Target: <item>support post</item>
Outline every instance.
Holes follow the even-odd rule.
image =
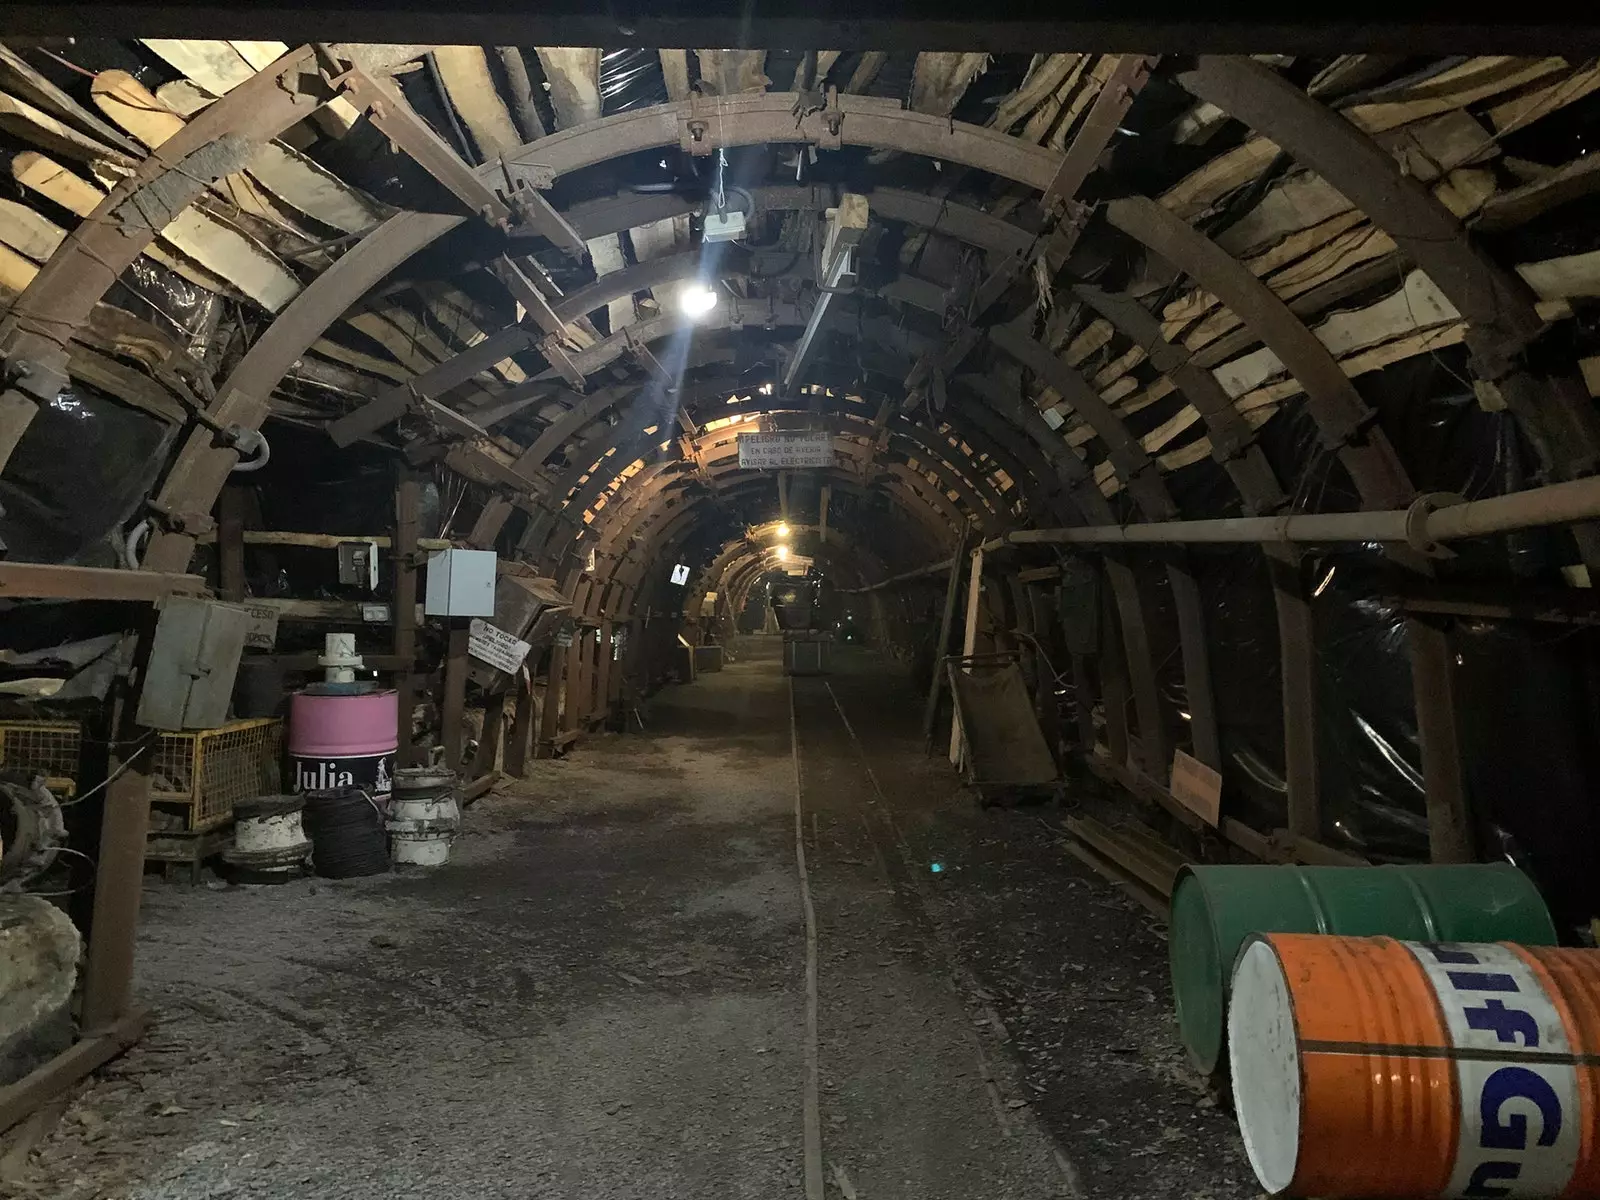
[[[1131,745],[1127,715],[1127,708],[1131,691],[1124,647],[1118,606],[1110,588],[1103,588],[1102,649],[1099,660],[1108,747],[1113,762],[1129,769],[1137,769],[1131,758]]]
[[[116,743],[107,759],[108,780],[103,801],[80,1024],[84,1030],[97,1030],[112,1024],[129,1012],[149,819],[153,733],[134,723],[138,690],[122,681],[118,686],[111,726]],[[136,659],[141,682],[153,626],[153,614],[141,634],[141,645]]]
[[[939,694],[944,680],[944,659],[946,655],[957,602],[960,594],[961,578],[960,565],[965,555],[971,535],[970,529],[964,529],[959,539],[949,573],[933,662],[933,673],[925,706],[922,728],[923,741],[925,749],[931,748],[937,712]],[[883,632],[883,642],[886,649],[891,648],[886,627]]]
[[[516,708],[505,753],[504,764],[506,774],[523,779],[526,775],[526,766],[533,729],[535,708],[531,674],[526,668],[518,671],[516,679]]]
[[[1094,724],[1093,713],[1097,690],[1092,677],[1090,655],[1074,653],[1071,657],[1073,679],[1076,696],[1076,725],[1082,753],[1086,761],[1094,758],[1097,742]]]
[[[415,659],[416,655],[416,603],[418,587],[418,544],[420,513],[420,487],[417,477],[408,470],[398,481],[395,499],[395,529],[391,554],[394,571],[392,626],[394,655],[404,664],[396,674],[397,706],[399,719],[397,760],[399,767],[417,766],[413,725],[416,697]]]
[[[978,624],[982,606],[982,576],[984,560],[984,550],[980,547],[972,551],[968,587],[966,615],[962,652],[963,656],[970,656],[975,653]],[[949,759],[952,764],[959,767],[961,760],[961,732],[958,706],[953,703],[949,753]]]
[[[585,679],[583,649],[586,636],[585,630],[581,626],[574,629],[570,645],[564,650],[565,664],[564,711],[561,730],[565,733],[576,733],[581,729],[582,711],[582,690]]]
[[[553,643],[549,651],[549,660],[545,675],[545,684],[539,723],[539,737],[535,747],[535,758],[553,758],[560,727],[561,687],[566,661],[566,649]]]
[[[1454,682],[1454,658],[1447,630],[1426,618],[1408,617],[1406,624],[1412,669],[1416,714],[1429,827],[1430,857],[1434,863],[1468,863],[1476,860],[1474,833],[1463,782]]]
[[[463,767],[463,730],[469,647],[470,626],[467,618],[447,618],[449,625],[449,636],[444,675],[444,694],[441,709],[441,743],[444,749],[445,765],[453,770],[460,771]]]
[[[1316,738],[1315,654],[1312,611],[1301,574],[1299,553],[1291,550],[1275,551],[1269,548],[1267,562],[1271,575],[1279,621],[1288,828],[1292,835],[1317,840],[1322,832]]]
[[[217,536],[219,575],[219,599],[230,602],[242,602],[246,595],[246,580],[244,554],[244,489],[238,486],[225,486],[219,495]]]
[[[473,779],[479,779],[495,770],[504,723],[506,694],[502,692],[487,699],[479,744],[471,766],[470,774]]]
[[[607,619],[600,624],[597,640],[597,660],[595,694],[596,710],[602,729],[609,725],[611,710],[610,690],[613,667],[612,655],[613,623]]]

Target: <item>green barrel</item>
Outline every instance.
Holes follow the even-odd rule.
[[[1225,1040],[1227,992],[1234,960],[1244,940],[1252,933],[1295,932],[1391,937],[1428,942],[1514,942],[1527,945],[1555,945],[1557,938],[1547,908],[1532,882],[1517,867],[1494,864],[1357,867],[1277,866],[1184,866],[1172,893],[1169,935],[1169,961],[1181,1037],[1193,1062],[1208,1075],[1226,1066]]]

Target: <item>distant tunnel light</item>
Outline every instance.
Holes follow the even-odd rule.
[[[691,319],[698,319],[710,313],[720,301],[716,290],[702,283],[691,283],[680,290],[677,295],[677,305],[680,312]]]
[[[780,523],[777,527],[776,532],[779,537],[787,537],[790,532],[790,527],[785,523]]]
[[[784,545],[778,545],[775,549],[775,554],[778,561],[787,561],[789,554],[789,548]]]

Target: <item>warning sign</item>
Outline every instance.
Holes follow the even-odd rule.
[[[469,632],[469,655],[512,675],[517,672],[531,649],[530,644],[481,619],[472,619]]]
[[[744,469],[787,469],[828,468],[834,465],[834,451],[831,435],[826,432],[792,432],[742,435],[738,437],[740,467]]]

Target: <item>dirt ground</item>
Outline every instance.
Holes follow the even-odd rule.
[[[864,654],[845,652],[833,676],[792,681],[781,676],[775,641],[749,639],[728,669],[654,698],[644,732],[595,738],[470,809],[448,868],[347,882],[304,880],[274,888],[147,883],[138,990],[160,1019],[148,1038],[76,1095],[61,1122],[0,1192],[40,1200],[194,1200],[218,1196],[334,1200],[406,1197],[762,1198],[803,1195],[806,940],[794,851],[797,760],[809,886],[816,914],[820,1128],[828,1196],[865,1200],[1081,1197],[1225,1199],[1257,1195],[1233,1125],[1182,1061],[1171,1013],[1160,924],[1062,852],[1057,807],[979,811],[944,764],[915,747],[918,698]]]

